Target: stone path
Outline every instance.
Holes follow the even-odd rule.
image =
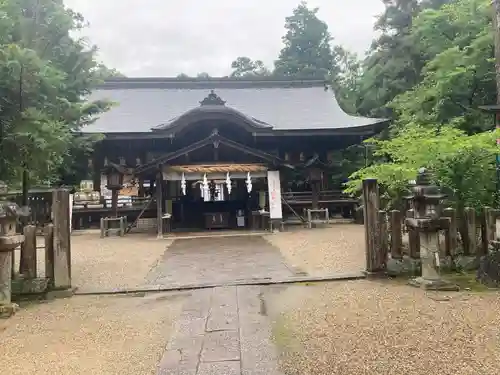
[[[261,236],[245,236],[247,237],[201,238],[175,240],[165,253],[162,259],[155,268],[150,271],[146,278],[146,286],[176,286],[192,284],[201,284],[246,281],[254,279],[281,279],[294,276],[294,271],[287,266],[279,250],[268,242]]]
[[[278,368],[276,351],[270,339],[271,335],[270,325],[266,316],[266,310],[260,287],[237,286],[239,287],[222,287],[206,290],[196,290],[185,304],[182,313],[175,325],[173,333],[158,367],[157,375],[282,375]]]

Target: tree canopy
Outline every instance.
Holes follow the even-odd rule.
[[[374,163],[353,173],[346,190],[355,194],[362,179],[368,176],[378,178],[386,194],[388,204],[397,205],[410,180],[415,176],[419,167],[429,167],[434,172],[436,181],[448,192],[451,202],[461,209],[468,205],[477,207],[494,203],[493,199],[499,194],[496,190],[495,157],[498,150],[495,141],[499,136],[494,129],[494,120],[479,110],[478,106],[496,103],[495,65],[493,53],[492,16],[490,3],[486,0],[455,0],[449,1],[415,3],[406,9],[408,17],[402,17],[400,12],[391,24],[392,38],[400,37],[406,44],[395,43],[381,55],[381,49],[373,49],[362,65],[356,88],[360,88],[358,100],[354,100],[357,113],[386,114],[394,119],[389,138],[367,140],[368,145],[374,152]],[[377,24],[388,24],[386,15],[393,5],[389,5]],[[373,62],[378,59],[385,62],[378,69]],[[398,33],[397,22],[406,26]],[[408,51],[405,61],[401,60],[404,51]],[[412,74],[403,73],[411,67]],[[341,90],[349,90],[349,86],[343,86]],[[388,63],[391,69],[383,70]]]
[[[1,90],[0,105],[0,178],[12,184],[20,184],[22,172],[29,172],[29,176],[32,181],[54,181],[62,164],[69,161],[73,147],[80,129],[93,120],[94,116],[108,109],[111,104],[103,101],[89,102],[85,101],[92,88],[99,83],[102,77],[102,67],[95,59],[96,47],[87,44],[83,39],[72,38],[71,33],[84,27],[84,21],[82,16],[65,7],[62,0],[2,0],[0,4],[0,83]]]

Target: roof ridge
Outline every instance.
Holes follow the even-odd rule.
[[[325,87],[328,82],[324,79],[301,79],[286,77],[250,77],[246,78],[224,77],[200,78],[151,77],[114,77],[104,81],[104,83],[98,86],[97,89],[145,89],[152,88],[175,89],[206,89],[229,88],[235,89],[242,88],[290,88]]]

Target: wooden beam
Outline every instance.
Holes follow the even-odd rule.
[[[160,171],[158,173],[156,180],[156,197],[157,203],[157,234],[158,238],[163,238],[163,215],[162,211],[163,191],[162,186],[163,188],[163,182],[162,184],[163,178],[162,173],[160,167]]]

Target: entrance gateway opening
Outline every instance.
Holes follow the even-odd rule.
[[[267,166],[262,164],[206,164],[202,165],[178,165],[163,167],[163,178],[166,183],[167,193],[165,208],[166,214],[171,214],[171,225],[173,231],[189,231],[235,229],[247,229],[255,226],[255,221],[266,215],[267,187]]]

